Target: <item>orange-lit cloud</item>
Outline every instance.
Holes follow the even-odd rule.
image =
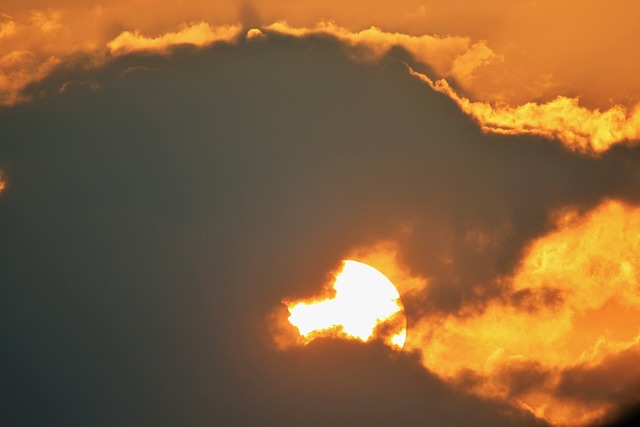
[[[200,47],[208,45],[215,42],[224,41],[230,42],[236,40],[243,28],[239,25],[232,25],[217,27],[212,27],[208,24],[204,22],[191,25],[182,25],[179,31],[166,33],[157,37],[149,37],[142,35],[137,31],[132,32],[126,31],[122,33],[113,40],[106,44],[112,54],[117,56],[135,52],[143,51],[166,52],[171,46],[188,44]]]
[[[456,91],[445,79],[435,80],[415,71],[411,72],[436,90],[450,96],[464,112],[474,118],[485,132],[508,134],[533,134],[561,140],[570,149],[583,152],[601,153],[615,144],[638,140],[640,136],[640,106],[617,104],[604,109],[583,107],[577,97],[558,96],[545,102],[530,102],[515,104],[470,99],[464,93],[477,93],[475,87],[486,83],[483,74],[506,59],[504,55],[495,51],[486,40],[474,40],[467,36],[452,36],[412,35],[399,32],[390,32],[374,27],[359,31],[353,31],[330,22],[321,23],[313,27],[298,27],[279,22],[263,27],[268,31],[300,37],[316,34],[329,34],[351,47],[356,58],[379,59],[397,45],[406,49],[416,61],[432,68],[438,77],[452,79],[461,89]],[[85,40],[76,40],[72,35],[73,21],[59,11],[32,11],[20,20],[4,14],[0,27],[0,38],[6,42],[0,53],[0,103],[8,105],[28,99],[21,93],[27,85],[43,78],[65,63],[65,57],[80,52],[99,54],[105,49],[114,56],[143,51],[166,52],[169,47],[182,44],[205,46],[218,41],[233,42],[243,32],[240,24],[213,26],[203,21],[192,24],[182,24],[177,31],[169,31],[151,37],[138,30],[124,31],[110,40],[98,35]],[[248,39],[266,36],[260,29],[250,29],[247,34]],[[105,13],[103,9],[93,9],[91,17],[98,22]]]
[[[637,387],[640,380],[640,325],[636,322],[640,312],[640,238],[640,209],[609,200],[584,216],[568,209],[555,215],[556,230],[532,243],[515,274],[498,280],[509,290],[483,308],[468,307],[459,312],[446,315],[434,313],[423,318],[410,332],[406,346],[421,352],[424,366],[447,380],[482,396],[505,399],[556,425],[581,425],[595,422],[622,402],[633,402],[640,397]]]
[[[259,29],[255,28],[253,28],[248,31],[246,35],[247,39],[263,39],[266,37],[264,33]]]
[[[629,109],[619,104],[604,111],[598,109],[592,110],[580,105],[578,98],[558,97],[548,102],[539,104],[531,102],[523,105],[512,106],[502,103],[474,102],[459,94],[443,79],[434,81],[425,75],[410,69],[410,73],[426,83],[433,89],[447,95],[457,103],[461,110],[475,119],[484,132],[515,135],[524,134],[532,134],[560,140],[570,149],[578,151],[599,153],[605,151],[615,144],[640,140],[640,103]]]
[[[296,28],[280,22],[265,27],[269,30],[299,37],[314,34],[330,34],[352,47],[366,47],[371,55],[377,59],[381,57],[394,47],[399,46],[405,49],[417,60],[433,68],[437,75],[456,78],[461,81],[467,82],[472,80],[475,69],[500,59],[488,46],[485,41],[473,42],[469,37],[451,36],[445,36],[441,37],[428,35],[415,36],[394,32],[386,32],[374,26],[361,31],[354,32],[330,22],[323,22],[312,28]]]
[[[485,132],[514,135],[531,134],[560,140],[570,149],[583,152],[599,153],[608,150],[612,145],[640,139],[640,103],[629,107],[622,105],[614,105],[605,110],[587,108],[581,105],[577,97],[559,96],[549,101],[540,103],[530,102],[519,105],[511,105],[505,102],[493,102],[473,101],[458,92],[444,79],[434,81],[422,73],[410,70],[412,74],[428,84],[432,88],[451,97],[465,113],[474,118]],[[311,34],[329,34],[353,47],[366,47],[373,58],[380,58],[396,45],[407,50],[414,59],[432,68],[438,76],[452,78],[464,89],[469,89],[473,86],[477,70],[496,62],[502,61],[503,57],[497,54],[483,40],[473,43],[469,37],[436,37],[427,35],[417,36],[386,32],[374,27],[355,33],[331,23],[322,23],[313,28],[294,28],[282,22],[265,27],[270,30],[299,37]]]
[[[640,326],[636,320],[640,315],[640,209],[613,201],[607,201],[584,215],[568,208],[553,214],[554,230],[530,244],[513,276],[496,278],[504,290],[502,295],[479,306],[471,304],[453,313],[432,312],[410,322],[405,349],[418,352],[425,368],[462,390],[492,399],[503,399],[555,425],[563,426],[592,424],[613,412],[622,404],[632,403],[640,398]],[[428,284],[428,280],[408,274],[406,266],[399,262],[398,245],[392,242],[383,242],[352,252],[396,279],[402,298],[406,300],[418,298]]]
[[[639,138],[640,121],[636,61],[628,58],[621,44],[595,40],[590,19],[596,17],[598,26],[607,26],[611,32],[598,32],[598,37],[628,37],[626,18],[634,15],[615,8],[600,8],[597,1],[580,7],[582,15],[572,14],[572,1],[552,7],[546,4],[507,6],[501,1],[492,2],[481,9],[464,1],[467,14],[458,13],[437,0],[424,2],[402,1],[390,8],[379,8],[377,13],[363,12],[358,1],[328,7],[313,3],[304,12],[272,1],[247,7],[231,1],[196,9],[186,3],[178,11],[169,6],[155,7],[149,14],[149,3],[143,0],[111,1],[99,7],[82,8],[73,3],[61,2],[56,10],[46,8],[22,10],[14,5],[0,19],[0,104],[9,105],[28,99],[22,92],[26,86],[45,77],[79,52],[101,55],[106,50],[117,56],[137,51],[164,52],[170,46],[178,44],[207,45],[214,41],[233,41],[242,33],[238,20],[248,20],[269,30],[296,36],[330,34],[350,46],[365,47],[373,59],[382,56],[394,46],[402,46],[419,62],[430,66],[439,78],[450,78],[461,90],[454,91],[444,80],[432,86],[451,97],[488,132],[512,134],[534,134],[562,140],[569,148],[582,151],[602,152],[614,144]],[[594,50],[616,66],[617,74],[609,78],[602,66],[587,68],[587,61],[593,60]],[[563,62],[569,53],[583,67],[581,75],[575,76],[576,63],[566,66]],[[478,25],[477,19],[496,23],[489,28]],[[549,27],[544,32],[538,25],[543,15]],[[582,35],[584,41],[573,38],[565,41],[567,33]],[[111,35],[116,24],[125,28],[117,35]],[[293,24],[267,23],[283,18]],[[358,9],[358,19],[348,18]],[[590,107],[580,104],[581,95]],[[608,95],[603,82],[612,88]],[[523,56],[522,49],[533,53]],[[247,38],[257,36],[256,29]],[[536,43],[541,38],[549,42]],[[322,20],[321,24],[306,26]]]
[[[27,99],[20,93],[28,84],[42,79],[50,74],[58,66],[62,63],[62,60],[54,56],[43,59],[39,58],[31,52],[27,51],[13,51],[0,58],[0,105],[11,105]]]
[[[64,61],[54,49],[49,49],[48,39],[60,31],[60,12],[51,12],[33,11],[25,16],[20,20],[5,14],[0,14],[0,105],[12,104],[24,99],[21,93],[22,89],[31,82],[44,78]]]
[[[30,84],[46,77],[59,67],[73,62],[76,54],[93,54],[101,52],[104,48],[104,38],[95,33],[101,28],[99,10],[89,10],[82,14],[82,20],[76,15],[61,10],[44,9],[19,11],[15,15],[0,14],[0,105],[9,105],[28,100],[22,91]]]
[[[242,23],[253,28],[284,20],[295,28],[313,28],[319,21],[334,22],[355,35],[373,26],[388,34],[400,34],[400,38],[423,37],[467,39],[474,48],[450,70],[469,98],[478,101],[504,101],[516,106],[532,102],[544,103],[560,96],[580,96],[590,108],[608,109],[612,105],[634,106],[640,98],[640,87],[637,77],[640,60],[628,52],[637,37],[635,17],[640,11],[640,4],[626,1],[613,8],[603,1],[521,2],[493,0],[480,3],[469,0],[400,0],[393,2],[314,0],[306,2],[304,9],[294,3],[268,0],[257,2],[241,2],[237,0],[224,0],[213,2],[168,2],[160,4],[145,0],[109,0],[96,5],[69,0],[57,1],[53,11],[49,0],[31,0],[27,2],[11,2],[3,7],[4,15],[0,15],[0,57],[16,50],[17,39],[24,50],[36,53],[40,63],[54,50],[60,58],[70,57],[82,44],[93,44],[95,49],[103,49],[107,42],[123,31],[158,35],[172,33],[184,23],[205,22],[214,27]],[[465,78],[470,68],[475,70],[471,80]],[[48,38],[37,40],[45,31]]]

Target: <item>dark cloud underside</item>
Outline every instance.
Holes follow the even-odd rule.
[[[294,39],[272,37],[268,42],[244,42],[202,50],[178,49],[170,56],[129,56],[94,71],[61,70],[32,91],[54,91],[67,81],[88,82],[31,104],[0,111],[0,162],[8,185],[0,200],[0,376],[2,380],[0,422],[9,425],[475,425],[533,425],[536,421],[501,404],[457,395],[408,356],[390,361],[381,349],[346,343],[318,343],[303,351],[275,352],[265,337],[264,316],[285,296],[317,292],[326,274],[350,248],[387,238],[400,238],[410,269],[433,279],[428,296],[408,305],[412,317],[429,310],[451,311],[465,304],[483,303],[470,289],[481,283],[488,287],[482,298],[499,296],[490,279],[512,271],[525,243],[547,231],[549,211],[568,205],[586,208],[609,196],[637,203],[639,149],[613,149],[598,160],[570,153],[556,143],[533,138],[486,137],[447,99],[410,77],[394,53],[375,65],[354,64],[335,41],[326,38]],[[498,236],[482,250],[468,243],[476,234]],[[413,230],[409,237],[399,232],[409,224]]]

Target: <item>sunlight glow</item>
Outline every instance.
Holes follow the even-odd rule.
[[[504,399],[532,412],[537,416],[557,426],[591,425],[615,409],[615,400],[607,398],[625,390],[636,390],[640,375],[640,275],[640,209],[617,201],[606,201],[591,211],[583,213],[568,208],[557,212],[552,218],[555,224],[553,231],[531,242],[513,276],[500,278],[502,286],[511,290],[502,298],[488,301],[482,310],[470,311],[463,316],[456,314],[431,313],[414,324],[408,350],[422,351],[423,364],[438,376],[453,383],[460,382],[472,375],[475,382],[466,389],[483,397]],[[562,398],[563,391],[570,387],[587,390],[591,381],[596,381],[597,387],[586,397]]]
[[[317,301],[290,303],[285,303],[290,313],[289,322],[296,327],[307,343],[320,336],[332,336],[349,339],[356,339],[366,342],[374,338],[379,338],[392,347],[402,348],[406,338],[406,323],[403,306],[398,292],[393,284],[381,273],[372,267],[356,261],[348,260],[343,263],[343,269],[336,277],[333,287],[335,294],[334,298]]]

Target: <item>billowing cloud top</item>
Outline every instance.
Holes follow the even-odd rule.
[[[640,158],[637,93],[625,75],[635,60],[625,63],[608,99],[588,75],[574,81],[566,69],[596,61],[597,45],[586,28],[569,64],[562,64],[563,42],[545,49],[514,30],[526,11],[534,17],[549,12],[547,40],[560,30],[559,16],[569,17],[564,26],[575,29],[591,15],[601,12],[603,25],[621,14],[589,3],[580,17],[550,3],[505,8],[499,0],[462,15],[436,2],[402,1],[347,18],[359,2],[311,4],[304,12],[273,1],[251,6],[222,2],[213,6],[160,7],[145,15],[149,2],[121,0],[90,7],[63,0],[54,11],[33,3],[5,9],[0,22],[0,229],[1,357],[9,412],[1,415],[2,424],[95,425],[163,424],[282,425],[436,425],[587,425],[611,421],[640,400],[639,249]],[[317,293],[343,258],[366,262],[384,273],[399,289],[409,323],[404,351],[399,357],[375,342],[366,344],[327,339],[299,347],[291,344],[282,298],[303,299]],[[601,54],[613,64],[622,47]],[[448,28],[435,17],[458,16]],[[529,47],[531,58],[513,53]],[[625,34],[625,17],[614,35]]]
[[[352,46],[365,46],[369,55],[380,56],[396,45],[406,49],[416,61],[429,67],[435,77],[448,79],[457,89],[444,81],[438,87],[457,101],[463,110],[476,119],[484,131],[514,134],[531,133],[559,139],[572,149],[598,153],[617,143],[627,143],[638,139],[639,118],[638,93],[632,59],[615,43],[632,12],[608,8],[605,13],[598,6],[566,1],[560,8],[546,3],[507,8],[499,1],[473,16],[501,22],[493,31],[479,30],[477,22],[469,22],[467,15],[457,15],[458,22],[445,31],[433,22],[435,17],[452,13],[434,1],[428,4],[402,0],[391,9],[381,4],[372,15],[359,11],[360,19],[344,19],[345,13],[360,7],[359,2],[346,2],[320,14],[313,2],[305,13],[273,1],[252,6],[223,1],[200,9],[186,3],[177,11],[170,5],[150,8],[147,0],[112,1],[86,9],[73,3],[61,2],[56,10],[35,8],[37,1],[29,10],[14,6],[1,16],[0,28],[0,104],[10,105],[30,99],[23,92],[28,85],[77,60],[78,55],[90,56],[89,63],[102,64],[106,58],[136,51],[165,51],[171,46],[185,44],[200,46],[237,39],[241,31],[240,21],[290,35],[329,34]],[[600,25],[614,26],[618,30],[605,32],[612,40],[597,41],[607,46],[605,57],[615,74],[592,71],[591,62],[594,58],[593,35],[585,33],[584,16],[598,18]],[[547,27],[532,32],[546,38],[555,35],[553,42],[543,44],[529,38],[522,26],[530,26],[536,16],[543,16]],[[567,33],[584,35],[584,41],[565,46]],[[326,21],[318,25],[318,20],[342,18],[342,26]],[[379,26],[362,29],[361,18]],[[575,3],[582,13],[576,16],[567,5]],[[439,29],[444,36],[431,35],[434,28]],[[578,79],[571,70],[583,69]],[[568,50],[574,61],[566,65]],[[468,12],[477,6],[464,4]],[[460,32],[452,36],[452,29]],[[604,80],[607,86],[599,88]]]

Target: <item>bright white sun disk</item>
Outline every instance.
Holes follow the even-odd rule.
[[[403,312],[403,308],[399,294],[394,285],[381,273],[372,267],[356,261],[346,260],[342,270],[337,276],[333,286],[336,293],[334,298],[310,303],[304,302],[288,305],[290,314],[289,321],[292,325],[296,326],[302,336],[306,337],[312,334],[322,335],[322,331],[339,330],[338,336],[344,336],[367,341],[374,335],[377,326],[391,319],[399,313]],[[395,347],[402,348],[406,337],[406,329],[403,318],[403,325],[384,341]]]

